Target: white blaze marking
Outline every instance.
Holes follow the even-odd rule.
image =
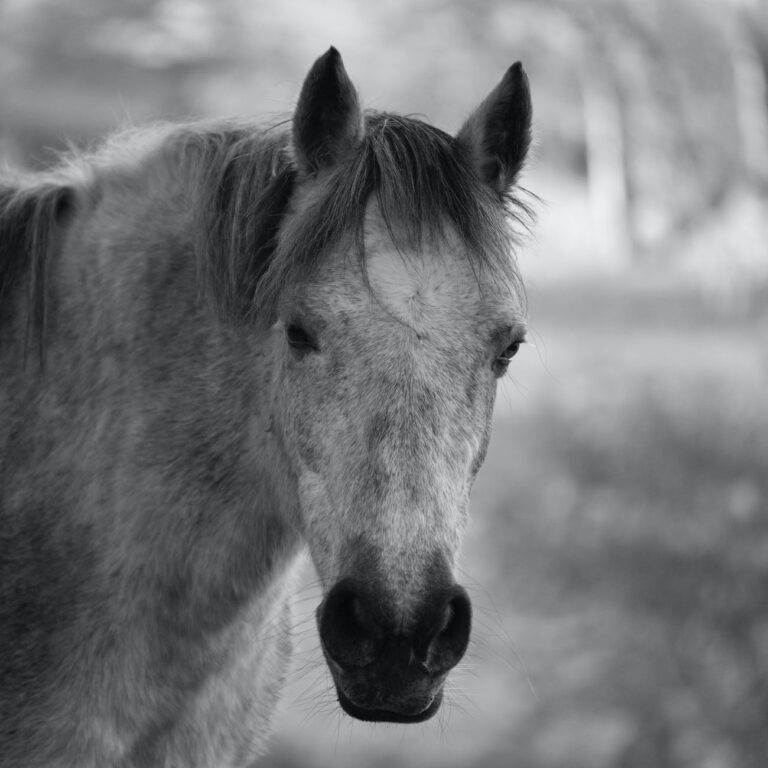
[[[393,245],[388,235],[377,227],[369,226],[366,230],[367,271],[369,283],[378,301],[397,318],[418,332],[447,321],[450,315],[459,314],[470,317],[474,314],[479,296],[477,284],[466,256],[449,240],[437,250],[430,249],[417,253],[400,253]]]

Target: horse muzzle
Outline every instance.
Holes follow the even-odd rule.
[[[448,673],[464,655],[469,639],[471,623],[471,603],[464,589],[451,581],[431,588],[407,623],[398,617],[396,601],[353,578],[347,578],[335,584],[317,610],[319,632],[324,653],[336,685],[339,703],[345,712],[359,720],[411,723],[424,721],[434,715],[440,707],[444,682]]]

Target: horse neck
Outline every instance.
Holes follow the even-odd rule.
[[[195,262],[187,232],[193,224],[182,190],[162,198],[133,199],[128,185],[122,194],[106,199],[90,218],[72,227],[60,259],[50,267],[51,308],[46,336],[46,370],[38,380],[50,412],[42,411],[36,420],[40,430],[54,428],[53,449],[43,460],[46,475],[69,471],[70,494],[79,501],[69,512],[74,519],[95,527],[106,538],[119,543],[126,567],[166,585],[164,594],[184,595],[174,603],[178,622],[194,624],[205,613],[215,626],[275,576],[297,548],[295,489],[281,462],[282,451],[270,429],[270,334],[231,327],[218,322],[198,291]],[[66,455],[78,458],[74,472]]]

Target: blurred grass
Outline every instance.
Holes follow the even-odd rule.
[[[551,402],[503,436],[515,461],[504,464],[510,492],[490,503],[493,531],[487,544],[496,547],[499,571],[494,589],[510,615],[574,618],[568,637],[549,639],[555,646],[526,652],[526,657],[546,692],[541,706],[513,732],[500,754],[530,753],[530,764],[568,767],[722,765],[742,768],[765,765],[768,754],[768,527],[765,513],[768,496],[768,413],[757,392],[738,394],[756,407],[750,413],[730,387],[697,380],[669,387],[634,381],[621,401],[607,408],[600,397],[593,412]],[[573,659],[586,666],[586,674],[568,671]],[[618,741],[605,753],[606,728]]]
[[[286,712],[268,766],[425,765],[534,768],[763,768],[768,762],[768,552],[768,304],[757,301],[747,311],[725,312],[694,290],[625,277],[625,284],[613,279],[538,287],[530,293],[538,351],[527,350],[501,395],[491,449],[473,497],[473,522],[462,565],[476,604],[476,644],[445,719],[411,733],[348,724],[332,707],[332,693],[322,693],[324,714],[312,714],[312,691],[304,713]]]

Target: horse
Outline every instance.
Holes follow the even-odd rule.
[[[308,70],[291,121],[261,127],[249,121],[209,121],[131,129],[88,151],[73,151],[48,172],[6,174],[0,185],[0,763],[6,768],[250,767],[262,753],[289,662],[296,566],[308,549],[322,588],[316,626],[341,710],[362,721],[422,722],[439,711],[445,679],[466,652],[471,626],[471,599],[453,575],[471,487],[486,452],[497,383],[525,338],[525,294],[515,257],[525,205],[518,180],[531,140],[531,99],[526,74],[518,61],[453,136],[415,117],[362,109],[339,53],[332,47]]]

